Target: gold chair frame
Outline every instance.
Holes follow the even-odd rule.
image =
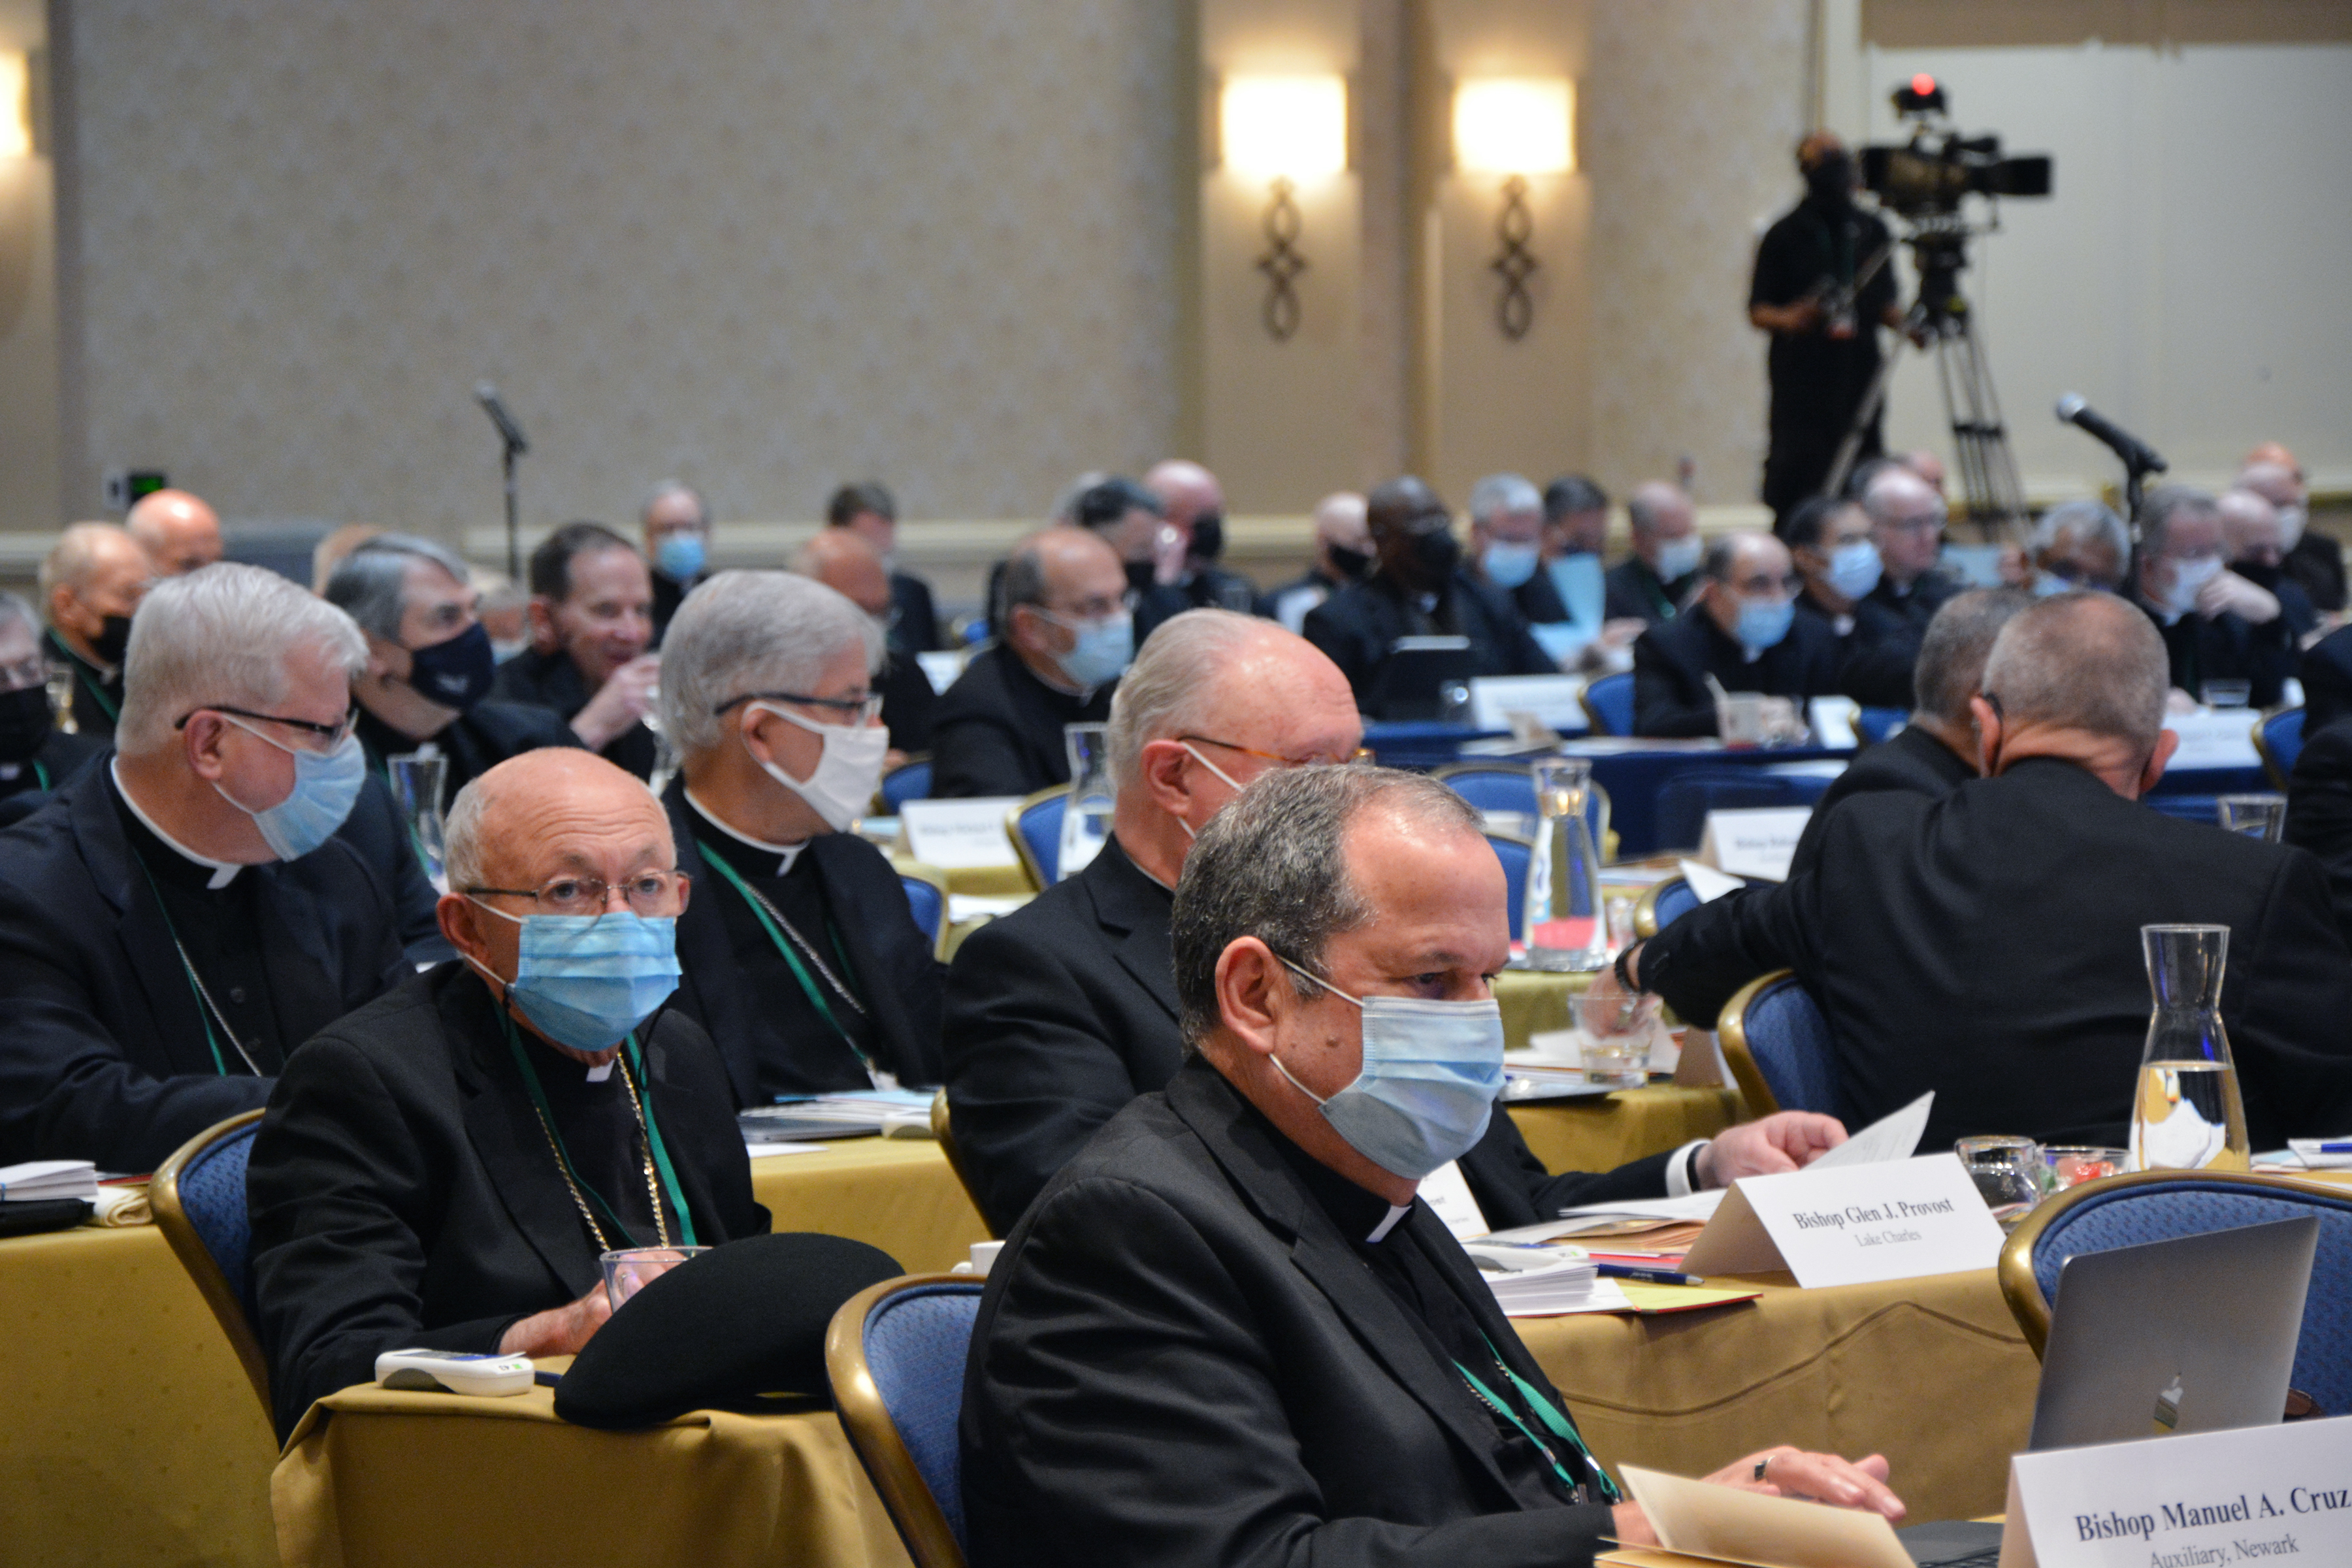
[[[914,1461],[874,1381],[864,1347],[864,1328],[868,1316],[887,1298],[911,1288],[945,1283],[978,1283],[972,1276],[933,1272],[885,1280],[856,1294],[837,1310],[827,1327],[825,1358],[841,1426],[881,1498],[917,1568],[965,1568],[966,1559],[934,1494]]]
[[[198,1233],[182,1200],[178,1184],[182,1172],[196,1156],[225,1137],[259,1120],[264,1112],[258,1109],[226,1119],[199,1133],[173,1152],[152,1176],[149,1192],[153,1220],[225,1332],[267,1416],[274,1420],[267,1362],[236,1287],[227,1279]]]
[[[1635,903],[1633,917],[1634,932],[1637,939],[1645,940],[1656,936],[1662,928],[1656,915],[1656,907],[1663,890],[1670,886],[1687,886],[1686,878],[1677,874],[1653,884],[1643,891]]]
[[[975,1211],[980,1213],[992,1238],[1001,1240],[1003,1236],[988,1220],[968,1169],[961,1159],[952,1129],[950,1107],[944,1088],[935,1089],[929,1114],[931,1132],[948,1163],[966,1193]]]
[[[1780,1107],[1755,1059],[1748,1039],[1745,1018],[1746,1011],[1765,989],[1783,980],[1793,978],[1793,969],[1780,969],[1760,975],[1741,987],[1727,1001],[1718,1016],[1716,1028],[1723,1054],[1747,1108],[1748,1119],[1759,1119],[1776,1113]]]
[[[1006,814],[1005,829],[1034,892],[1042,893],[1052,884],[1020,827],[1021,819],[1028,811],[1057,796],[1067,797],[1073,786],[1066,784],[1034,793],[1025,797]]]
[[[2256,753],[2271,781],[2280,792],[2288,790],[2290,769],[2284,767],[2273,751],[2266,735],[2266,726],[2269,721],[2288,712],[2302,710],[2290,707],[2283,707],[2260,715],[2252,726],[2252,740]]]

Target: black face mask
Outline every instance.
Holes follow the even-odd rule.
[[[121,667],[126,655],[131,622],[129,616],[109,616],[104,617],[101,631],[90,643],[92,652],[99,662],[110,666]]]
[[[1336,544],[1327,547],[1327,553],[1330,566],[1344,583],[1357,581],[1365,576],[1370,568],[1372,558],[1368,552]]]
[[[40,684],[0,693],[0,763],[21,764],[31,760],[49,736],[52,726],[52,715],[45,685]]]
[[[1190,559],[1201,562],[1213,562],[1220,556],[1223,543],[1223,520],[1221,513],[1210,511],[1197,517],[1192,521],[1188,553]]]
[[[1850,156],[1843,153],[1833,153],[1823,157],[1804,175],[1811,199],[1823,206],[1843,207],[1851,205],[1853,186],[1853,167]]]
[[[1451,577],[1459,564],[1461,552],[1459,543],[1450,527],[1439,527],[1413,535],[1412,545],[1414,557],[1433,582],[1442,582]]]
[[[1151,560],[1126,563],[1123,569],[1130,588],[1137,593],[1147,593],[1154,586],[1155,568]]]
[[[486,628],[478,621],[462,633],[411,653],[412,669],[406,683],[430,702],[462,711],[472,708],[489,694],[496,674],[495,656]]]

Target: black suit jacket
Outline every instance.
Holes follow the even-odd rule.
[[[568,723],[546,706],[488,698],[459,715],[430,740],[445,759],[444,810],[467,784],[502,762],[534,750],[553,747],[581,747],[582,743]],[[388,781],[387,758],[416,752],[422,743],[389,727],[363,710],[356,728],[371,771]]]
[[[848,958],[856,990],[872,1009],[876,1063],[909,1087],[937,1084],[942,1076],[940,1040],[943,973],[929,941],[915,924],[902,881],[880,850],[851,832],[813,837],[803,850],[817,871]],[[694,893],[677,930],[677,956],[683,972],[673,1009],[696,1021],[717,1042],[739,1105],[766,1103],[758,1089],[760,1052],[790,1048],[764,1023],[763,1001],[735,968],[720,900],[742,896],[706,862],[696,842],[697,831],[709,832],[686,801],[683,778],[672,783],[664,796],[680,869],[694,879]]]
[[[14,781],[0,782],[0,827],[13,826],[47,805],[56,793],[72,784],[93,760],[110,752],[110,742],[98,736],[52,730]]]
[[[2306,529],[2293,550],[2287,552],[2282,567],[2304,590],[2316,610],[2333,613],[2347,607],[2347,577],[2342,547],[2334,537]]]
[[[1762,693],[1794,700],[1801,712],[1805,699],[1837,691],[1838,664],[1835,635],[1818,618],[1798,614],[1785,637],[1754,661],[1701,610],[1645,630],[1634,642],[1635,735],[1664,737],[1713,736],[1719,731],[1715,700],[1705,679],[1711,672],[1728,691]]]
[[[2258,626],[2228,611],[2211,617],[2193,613],[2177,616],[2168,624],[2161,615],[2141,602],[2167,647],[2171,685],[2202,701],[2202,683],[2213,679],[2242,679],[2250,682],[2252,708],[2275,707],[2282,700],[2284,679],[2296,672],[2298,654],[2284,616]]]
[[[454,962],[416,976],[308,1041],[287,1063],[252,1148],[247,1174],[256,1327],[269,1361],[277,1429],[282,1439],[315,1399],[373,1377],[376,1354],[404,1346],[488,1353],[516,1319],[575,1300],[601,1281],[598,1250],[563,1179],[502,1035],[489,986],[465,964]],[[651,1108],[701,1245],[765,1232],[724,1071],[706,1034],[672,1010],[642,1031]]]
[[[1091,865],[1014,912],[979,928],[958,949],[950,973],[945,1034],[947,1087],[958,1152],[992,1232],[1008,1232],[1052,1177],[1129,1100],[1166,1085],[1183,1061],[1171,934],[1172,895],[1136,868],[1114,837]],[[1653,1156],[1604,1174],[1549,1174],[1529,1151],[1507,1110],[1498,1106],[1480,1143],[1459,1164],[1489,1224],[1497,1229],[1535,1223],[1573,1205],[1664,1194],[1666,1155]]]
[[[973,657],[934,710],[932,795],[940,798],[1026,795],[1070,781],[1065,724],[1107,721],[1114,683],[1097,689],[1085,699],[1050,688],[1034,675],[1012,648],[1001,642]]]
[[[219,1121],[263,1104],[270,1080],[216,1073],[201,1016],[162,910],[131,854],[118,815],[110,773],[94,764],[38,814],[0,836],[0,1163],[44,1158],[84,1158],[115,1173],[151,1172],[184,1141]],[[403,973],[391,892],[346,841],[335,839],[297,860],[246,868],[258,885],[265,921],[251,940],[301,953],[307,986],[275,999],[295,1041],[374,997]]]
[[[1901,591],[1891,578],[1883,576],[1877,585],[1854,606],[1855,626],[1844,671],[1848,694],[1869,705],[1909,709],[1913,702],[1913,673],[1927,626],[1939,608],[1965,589],[1965,584],[1939,569],[1931,569]]]
[[[580,669],[567,653],[530,649],[499,665],[493,695],[509,702],[530,704],[552,711],[567,724],[593,698]],[[630,725],[602,750],[601,756],[641,779],[649,780],[657,760],[658,742],[641,721]]]
[[[1696,570],[1670,583],[1662,582],[1645,562],[1634,555],[1604,574],[1604,616],[1608,619],[1640,618],[1654,626],[1677,618],[1683,603],[1699,578]]]
[[[890,596],[896,616],[889,637],[894,649],[909,654],[940,650],[942,645],[933,598],[926,582],[906,573],[893,572],[889,577]]]
[[[1792,870],[1811,865],[1819,854],[1821,839],[1832,811],[1843,801],[1856,795],[1887,791],[1905,792],[1936,799],[1979,775],[1975,767],[1927,731],[1909,725],[1885,741],[1861,751],[1816,803],[1792,858]]]
[[[378,883],[391,891],[397,924],[397,935],[404,955],[414,963],[435,963],[455,957],[455,952],[439,931],[436,913],[438,895],[424,871],[398,807],[381,774],[367,775],[352,809],[334,835],[366,862]]]
[[[1863,603],[1856,603],[1844,617],[1844,629],[1840,629],[1840,616],[1822,604],[1808,586],[1796,599],[1797,617],[1812,621],[1832,636],[1836,651],[1838,692],[1866,707],[1909,709],[1913,702],[1913,671],[1917,651],[1916,640],[1906,644],[1873,636],[1864,624],[1872,617]]]
[[[883,698],[882,715],[892,748],[906,752],[928,752],[932,745],[940,696],[913,653],[900,651],[893,641],[881,670],[873,678],[872,691]]]
[[[961,1416],[963,1495],[973,1568],[1016,1564],[1270,1564],[1305,1562],[1482,1568],[1589,1563],[1610,1512],[1524,1495],[1507,1479],[1494,1420],[1354,1250],[1278,1149],[1277,1132],[1202,1061],[1126,1109],[1046,1190],[992,1268],[973,1335]],[[1418,1199],[1406,1217],[1500,1356],[1519,1376],[1561,1403],[1467,1259]]]
[[[1937,1097],[1920,1147],[1938,1150],[1963,1134],[2008,1132],[2059,1143],[2123,1144],[2151,1005],[2139,929],[2149,923],[2221,924],[2231,928],[2222,1008],[2255,1148],[2275,1148],[2286,1136],[2352,1126],[2352,953],[2335,924],[2321,868],[2309,855],[2173,818],[2117,795],[2087,771],[2055,758],[2029,758],[1935,799],[1898,790],[1853,796],[1827,817],[1816,863],[1776,888],[1738,891],[1685,914],[1643,948],[1639,974],[1685,1018],[1712,1018],[1740,984],[1768,971],[1790,966],[1822,1008],[1833,1037],[1848,1125],[1871,1121],[1933,1088]]]
[[[2352,626],[2344,627],[2327,635],[2302,654],[2298,674],[2305,690],[2305,734],[2309,738],[2341,717],[2352,716]]]
[[[2306,731],[2305,744],[2290,777],[2284,841],[2312,853],[2326,872],[2337,924],[2352,942],[2352,712],[2314,732]]]
[[[1348,678],[1360,706],[1376,699],[1380,676],[1398,639],[1417,630],[1408,612],[1405,592],[1383,575],[1376,575],[1341,589],[1307,615],[1303,635],[1330,658]],[[1435,630],[1468,637],[1476,674],[1490,676],[1558,673],[1558,666],[1537,643],[1514,607],[1497,593],[1457,571],[1437,609]]]

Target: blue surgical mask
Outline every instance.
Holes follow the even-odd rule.
[[[2165,606],[2176,615],[2185,615],[2196,610],[2200,589],[2222,572],[2223,564],[2218,556],[2200,556],[2178,561],[2175,566],[2173,583],[2165,601]]]
[[[2052,597],[2073,591],[2083,586],[2053,573],[2042,571],[2037,574],[2032,589],[2034,595],[2040,597]]]
[[[1505,1082],[1503,1026],[1496,1001],[1448,1001],[1381,995],[1352,997],[1286,959],[1293,972],[1359,1007],[1362,1013],[1361,1066],[1357,1079],[1327,1099],[1303,1087],[1276,1057],[1271,1060],[1285,1078],[1320,1105],[1325,1121],[1354,1149],[1382,1169],[1416,1183],[1472,1150],[1484,1135]]]
[[[1874,544],[1868,539],[1856,539],[1831,552],[1828,576],[1829,584],[1838,594],[1850,600],[1858,600],[1869,595],[1881,579],[1884,563]]]
[[[1663,583],[1672,584],[1696,571],[1702,563],[1704,547],[1699,538],[1695,534],[1660,543],[1654,571]]]
[[[655,564],[665,575],[680,584],[690,583],[702,572],[707,561],[707,543],[698,532],[680,531],[667,534],[656,550]]]
[[[675,917],[644,917],[632,910],[611,910],[600,916],[512,915],[474,899],[477,906],[521,926],[516,979],[499,984],[527,1021],[549,1039],[572,1049],[593,1053],[613,1047],[653,1014],[674,992],[681,972],[675,954]]]
[[[1539,552],[1536,545],[1496,541],[1486,544],[1481,557],[1481,568],[1490,584],[1506,591],[1516,589],[1532,578],[1539,563]]]
[[[1775,646],[1788,635],[1793,622],[1794,605],[1791,600],[1742,599],[1734,634],[1745,650],[1751,655],[1757,655]]]
[[[224,715],[227,721],[295,756],[296,780],[292,792],[278,805],[257,810],[244,805],[215,783],[214,787],[233,805],[252,817],[266,844],[280,860],[294,860],[321,846],[335,834],[349,816],[365,782],[365,757],[357,735],[347,735],[334,752],[323,754],[286,745],[234,716]]]
[[[1076,642],[1071,651],[1055,656],[1065,675],[1073,684],[1089,691],[1110,682],[1124,671],[1134,656],[1133,616],[1125,610],[1100,618],[1071,622],[1048,615],[1048,618],[1074,632]]]

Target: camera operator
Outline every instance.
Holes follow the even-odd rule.
[[[1877,327],[1903,325],[1891,256],[1871,271],[1871,261],[1892,247],[1890,231],[1877,216],[1854,205],[1855,163],[1839,137],[1817,131],[1800,142],[1796,158],[1808,187],[1806,196],[1766,232],[1757,252],[1749,304],[1750,322],[1771,334],[1768,368],[1770,394],[1769,438],[1761,498],[1780,521],[1801,501],[1820,491],[1843,437],[1882,362]],[[1874,414],[1858,452],[1864,459],[1882,451],[1880,417]]]

